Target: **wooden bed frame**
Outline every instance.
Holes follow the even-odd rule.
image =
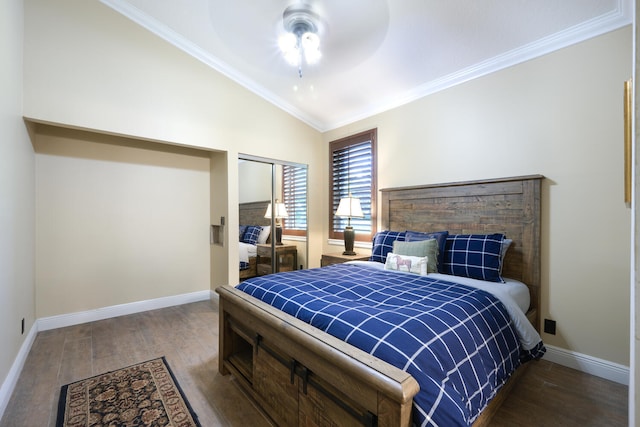
[[[407,373],[329,335],[230,286],[223,286],[216,290],[220,297],[220,338],[219,370],[223,375],[231,373],[273,421],[279,426],[312,425],[369,425],[407,427],[411,425],[412,399],[419,389],[417,382]],[[542,175],[521,177],[386,189],[382,191],[381,221],[383,229],[427,231],[448,230],[452,233],[504,233],[514,241],[506,256],[503,275],[523,281],[531,289],[531,304],[527,316],[539,331],[540,279],[540,191]],[[476,421],[473,427],[486,426],[524,370],[525,365],[516,371]]]
[[[239,225],[270,225],[271,223],[269,219],[264,217],[268,204],[271,202],[267,200],[265,201],[248,202],[239,204]],[[241,280],[252,277],[257,276],[257,257],[249,257],[249,269],[239,270],[239,279]]]

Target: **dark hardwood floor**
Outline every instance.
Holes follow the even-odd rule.
[[[204,427],[213,426],[270,426],[269,422],[244,394],[231,376],[222,376],[217,373],[218,317],[217,306],[214,302],[204,301],[43,332],[37,335],[11,399],[0,422],[0,427],[33,426],[55,426],[60,387],[65,384],[111,370],[160,356],[165,356],[179,383]],[[542,360],[532,364],[493,420],[492,426],[627,426],[627,387]]]
[[[517,384],[492,421],[491,425],[498,427],[534,426],[609,426],[628,426],[628,388],[629,387],[550,362],[543,360],[530,363],[525,374]]]

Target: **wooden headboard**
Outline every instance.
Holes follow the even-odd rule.
[[[261,201],[242,203],[239,204],[239,225],[270,225],[271,223],[270,219],[264,217],[268,204],[271,202],[267,200],[265,201]]]
[[[521,281],[529,287],[531,296],[530,313],[529,317],[538,332],[540,328],[540,196],[541,181],[544,177],[540,175],[527,176],[385,189],[381,190],[382,200],[381,220],[383,229],[394,230],[436,231],[447,230],[453,234],[479,234],[502,233],[514,241],[506,254],[503,270],[503,276]]]

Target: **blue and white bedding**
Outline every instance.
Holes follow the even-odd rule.
[[[413,421],[418,426],[470,426],[487,404],[522,361],[541,357],[545,350],[538,334],[529,324],[522,310],[513,299],[505,304],[510,298],[507,291],[496,296],[484,289],[454,282],[456,277],[436,274],[422,276],[370,267],[362,263],[346,263],[315,269],[301,270],[251,278],[240,284],[239,289],[411,374],[420,385],[420,391],[414,398]]]
[[[249,258],[256,256],[257,250],[256,244],[262,244],[266,243],[270,235],[270,231],[271,227],[268,225],[257,226],[259,225],[239,225],[239,270],[246,270],[250,268]]]
[[[249,268],[249,257],[255,257],[257,253],[257,248],[255,244],[251,244],[243,242],[239,242],[239,252],[240,270],[245,270]]]

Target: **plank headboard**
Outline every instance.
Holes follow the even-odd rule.
[[[242,203],[239,204],[239,225],[270,225],[271,223],[270,219],[264,217],[269,201],[265,200],[266,201],[261,201]]]
[[[382,189],[381,220],[383,229],[394,230],[436,231],[447,230],[454,234],[478,234],[503,233],[514,241],[506,254],[502,276],[520,280],[530,288],[531,300],[529,317],[536,329],[540,328],[540,196],[541,181],[544,177],[539,175],[517,177]]]

